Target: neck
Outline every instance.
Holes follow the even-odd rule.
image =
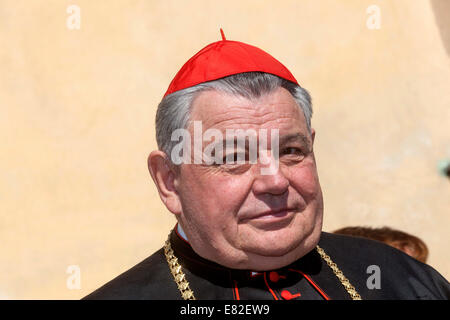
[[[177,225],[176,231],[177,233],[182,239],[188,243],[189,243],[189,241],[183,229],[179,223]],[[253,276],[259,274],[260,274],[260,272],[250,271],[251,275]]]

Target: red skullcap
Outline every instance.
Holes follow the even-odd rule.
[[[272,74],[298,84],[298,82],[287,68],[272,56],[258,48],[241,42],[226,40],[221,28],[222,40],[209,44],[188,60],[178,72],[170,84],[164,96],[164,97],[174,92],[205,82],[219,79],[231,75],[248,72],[263,72]]]

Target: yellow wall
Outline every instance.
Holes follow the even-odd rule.
[[[205,1],[174,1],[3,0],[0,4],[0,197],[0,298],[21,299],[78,299],[142,260],[161,246],[175,221],[161,203],[146,168],[146,155],[155,148],[154,121],[156,107],[174,74],[186,60],[206,44],[220,39],[219,27],[223,28],[228,39],[242,41],[261,47],[282,61],[311,93],[314,100],[313,125],[317,131],[315,149],[325,200],[325,231],[349,225],[391,226],[420,236],[430,248],[429,263],[449,279],[450,273],[448,254],[449,236],[450,181],[437,172],[437,162],[450,158],[450,60],[444,43],[449,30],[437,21],[433,9],[439,1],[379,0]],[[368,29],[366,8],[375,3],[381,10],[381,29]],[[67,6],[75,3],[81,10],[81,29],[67,28]],[[71,265],[80,266],[81,289],[69,289],[67,268]]]

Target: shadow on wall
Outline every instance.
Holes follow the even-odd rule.
[[[435,20],[440,32],[440,34],[448,55],[450,56],[450,0],[431,0],[431,2],[435,17]]]

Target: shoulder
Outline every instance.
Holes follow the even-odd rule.
[[[450,286],[447,280],[440,275],[435,269],[384,243],[359,237],[333,234],[323,232],[319,244],[331,258],[341,269],[348,278],[354,278],[361,291],[366,291],[368,296],[376,297],[381,296],[387,299],[441,299],[450,298]],[[379,289],[369,289],[368,282],[376,272],[381,285]]]
[[[324,249],[328,249],[340,255],[345,254],[347,255],[351,253],[353,254],[362,255],[369,259],[375,254],[392,255],[396,256],[400,254],[400,256],[407,256],[407,255],[396,249],[382,242],[376,241],[361,237],[344,235],[322,232],[321,238],[319,243]]]
[[[161,249],[130,269],[121,274],[84,298],[90,300],[131,299],[135,300],[144,299],[177,299],[179,296],[176,285],[172,279],[164,254],[163,249]]]

